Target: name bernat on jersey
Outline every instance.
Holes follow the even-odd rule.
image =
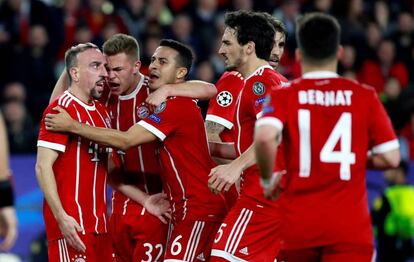
[[[323,106],[350,106],[352,103],[352,96],[353,92],[350,90],[323,91],[319,90],[310,89],[308,90],[302,90],[298,92],[299,105],[300,104],[318,105]]]

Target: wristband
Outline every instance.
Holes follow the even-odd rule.
[[[0,208],[11,206],[14,206],[14,194],[12,186],[10,180],[0,181]]]

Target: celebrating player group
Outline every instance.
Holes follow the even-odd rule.
[[[319,13],[307,13],[297,23],[296,37],[298,48],[295,55],[301,65],[303,76],[290,82],[276,71],[284,50],[286,32],[283,23],[266,13],[245,11],[227,12],[219,54],[224,57],[226,71],[215,85],[198,80],[186,81],[193,61],[192,49],[177,41],[163,38],[152,56],[148,76],[139,73],[141,64],[138,43],[133,37],[122,34],[114,35],[103,44],[102,51],[95,44],[83,43],[68,49],[65,55],[65,69],[57,83],[40,125],[36,171],[37,178],[44,195],[44,217],[48,242],[49,261],[250,261],[323,262],[373,261],[375,253],[365,185],[365,172],[367,168],[383,169],[398,166],[400,158],[398,142],[389,119],[373,88],[337,76],[337,61],[341,54],[339,23],[331,16]],[[204,122],[196,99],[211,99]],[[107,184],[113,188],[112,197],[107,199]]]

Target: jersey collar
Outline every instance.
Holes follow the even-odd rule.
[[[336,78],[340,76],[336,73],[332,71],[312,71],[304,74],[302,76],[303,79],[317,79],[332,78]]]
[[[90,111],[94,111],[96,109],[95,105],[95,101],[93,99],[92,101],[92,105],[89,105],[85,103],[72,94],[71,94],[67,89],[64,93],[68,95],[69,96],[80,105],[86,109],[86,110]]]
[[[260,67],[256,69],[253,73],[245,78],[244,79],[245,82],[250,78],[258,73],[258,71],[262,70],[260,71],[262,71],[267,68],[271,69],[272,70],[274,69],[269,65],[268,64],[266,65],[260,66]]]
[[[137,93],[139,92],[143,85],[145,76],[140,73],[140,80],[133,92],[130,92],[132,93],[126,95],[122,95],[118,96],[119,100],[126,100],[131,99],[135,97],[136,97]]]

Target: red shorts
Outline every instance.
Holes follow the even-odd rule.
[[[278,261],[301,262],[316,262],[320,261],[329,262],[348,262],[350,261],[367,262],[375,261],[375,251],[372,245],[367,245],[347,243],[342,243],[338,244],[313,248],[298,249],[286,250],[281,250],[278,256]]]
[[[171,228],[171,231],[168,242],[164,261],[168,262],[177,261],[209,261],[210,257],[211,249],[215,235],[220,225],[220,222],[192,221],[184,220]]]
[[[116,256],[117,262],[141,261],[162,261],[164,253],[168,230],[168,225],[164,224],[156,217],[145,211],[135,215],[112,214],[110,218],[110,228],[111,236]]]
[[[79,235],[86,247],[86,253],[79,252],[74,249],[68,244],[64,238],[48,241],[48,252],[49,262],[69,262],[73,261],[104,262],[114,262],[115,260],[113,252],[112,243],[109,234],[88,234],[84,235]]]
[[[278,253],[280,246],[280,219],[276,216],[271,214],[275,211],[267,211],[265,207],[255,207],[245,208],[242,206],[250,206],[243,203],[242,199],[239,200],[227,216],[217,232],[212,249],[212,261],[223,261],[223,259],[229,261],[274,261]]]

